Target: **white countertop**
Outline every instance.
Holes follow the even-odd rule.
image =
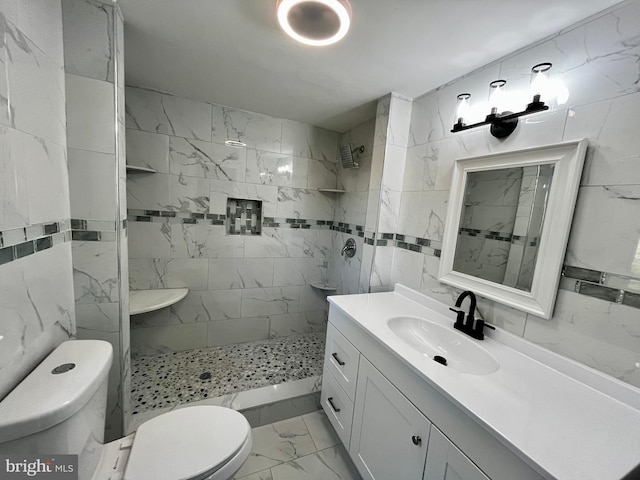
[[[129,291],[130,315],[146,313],[170,306],[185,298],[188,292],[188,288],[178,288],[176,289],[133,290]]]
[[[506,332],[485,330],[485,340],[477,342],[501,364],[496,372],[486,375],[477,375],[461,373],[439,364],[408,346],[391,331],[386,322],[391,318],[404,315],[420,317],[453,328],[454,314],[443,304],[397,284],[395,292],[329,297],[329,301],[385,345],[388,349],[455,404],[531,465],[557,479],[595,480],[620,479],[640,463],[640,390],[594,370],[541,348]]]

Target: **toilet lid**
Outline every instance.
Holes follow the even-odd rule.
[[[241,448],[249,436],[250,426],[242,414],[228,408],[213,406],[194,406],[176,410],[163,414],[144,423],[137,430],[124,474],[124,480],[152,479],[157,480],[187,480],[205,478],[230,460]]]

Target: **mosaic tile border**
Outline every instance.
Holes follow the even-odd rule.
[[[565,265],[563,269],[559,288],[565,290],[617,304],[640,309],[640,278],[631,277]],[[366,244],[380,246],[391,246],[426,255],[430,255],[440,258],[442,250],[442,242],[429,239],[398,234],[384,233],[378,233],[375,239],[365,239]]]
[[[142,222],[159,223],[182,224],[196,224],[217,225],[224,226],[227,217],[226,214],[212,214],[170,211],[152,210],[145,210],[129,209],[127,218],[129,222]]]
[[[355,234],[360,237],[365,237],[364,226],[355,224],[351,224],[340,222],[337,223],[337,225],[334,225],[335,222],[331,221],[331,230],[338,231],[344,233],[351,234]],[[366,232],[372,235],[373,235],[373,232]]]
[[[559,288],[565,290],[606,301],[640,309],[640,278],[631,277],[565,265],[563,269]],[[366,244],[380,246],[391,246],[426,255],[430,255],[440,258],[442,250],[442,242],[423,238],[391,233],[378,233],[374,238],[365,240]]]
[[[117,230],[118,226],[124,231],[128,225],[128,220],[122,220],[119,225],[114,221],[108,221],[85,219],[70,219],[71,229],[71,234],[72,240],[77,241],[115,242],[117,239]]]
[[[227,218],[227,214],[198,213],[152,210],[140,210],[130,209],[128,212],[128,220],[131,222],[141,222],[179,224],[192,224],[224,226]],[[357,232],[360,236],[364,236],[364,226],[348,224],[331,220],[304,219],[296,218],[274,217],[262,217],[262,228],[285,228],[308,229],[327,229],[350,233]]]
[[[49,249],[59,244],[71,241],[70,220],[65,219],[59,221],[42,223],[14,229],[8,229],[0,232],[0,265],[2,265],[39,252]]]
[[[559,285],[560,289],[574,292],[583,295],[618,304],[640,309],[640,278],[631,277],[565,265],[562,271],[562,277]],[[381,233],[377,234],[376,246],[392,246],[426,255],[441,256],[442,242],[417,237],[413,237],[399,234]],[[373,245],[373,241],[367,241],[368,244]]]
[[[613,303],[625,305],[634,308],[640,308],[640,278],[629,277],[606,272],[598,271],[565,265],[562,272],[562,277],[559,288]]]
[[[538,236],[527,236],[513,235],[512,233],[495,231],[482,230],[467,228],[459,228],[458,233],[460,235],[474,237],[479,237],[494,240],[506,242],[518,245],[536,246],[538,242]]]
[[[327,220],[304,219],[290,218],[264,217],[263,227],[280,228],[309,229],[333,229],[335,221]]]
[[[441,257],[442,246],[442,242],[435,240],[419,237],[390,233],[378,233],[374,238],[366,239],[365,243],[371,245],[393,247],[437,257]]]

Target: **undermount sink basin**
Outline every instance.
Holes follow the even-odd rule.
[[[446,360],[446,367],[462,373],[481,375],[489,374],[498,370],[499,365],[493,356],[471,339],[453,329],[453,322],[450,329],[423,318],[408,316],[390,318],[387,323],[392,332],[409,346],[420,353],[444,365]]]

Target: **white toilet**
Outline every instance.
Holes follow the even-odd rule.
[[[108,373],[112,362],[112,348],[109,343],[97,340],[72,340],[61,344],[0,403],[0,452],[27,454],[78,454],[79,480],[228,480],[236,473],[248,458],[252,445],[251,429],[243,415],[231,409],[214,406],[192,406],[165,413],[142,424],[136,433],[103,445]]]

